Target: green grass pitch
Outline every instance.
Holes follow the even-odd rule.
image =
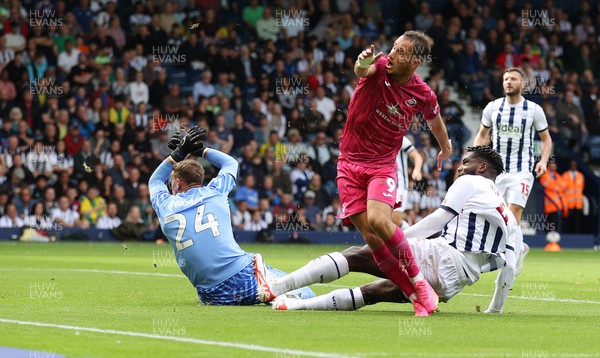
[[[447,304],[440,304],[439,312],[431,317],[415,319],[411,305],[381,304],[367,307],[357,312],[275,311],[266,305],[246,307],[213,307],[200,305],[194,289],[175,264],[170,247],[147,244],[80,244],[70,243],[36,244],[6,242],[0,244],[0,347],[16,347],[40,352],[75,357],[368,357],[600,357],[600,254],[590,251],[567,250],[555,254],[533,249],[526,260],[524,272],[519,276],[502,315],[483,315],[491,298],[495,273],[484,275],[481,281],[466,289]],[[344,249],[340,246],[243,245],[248,252],[261,252],[268,264],[289,272],[323,253]],[[316,285],[312,287],[318,295],[340,287],[353,287],[372,280],[368,275],[351,274],[345,278],[329,285]]]

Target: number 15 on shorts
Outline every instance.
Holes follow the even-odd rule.
[[[527,196],[529,195],[529,191],[530,189],[529,185],[525,183],[521,183],[521,190],[523,195]]]

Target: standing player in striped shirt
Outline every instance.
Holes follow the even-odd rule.
[[[506,69],[503,78],[503,87],[506,96],[490,102],[485,108],[482,116],[480,129],[475,138],[475,145],[483,145],[491,143],[492,147],[500,153],[504,162],[505,172],[496,178],[496,185],[508,204],[518,223],[516,243],[519,260],[517,267],[517,275],[521,270],[524,257],[528,250],[528,246],[523,243],[523,235],[520,227],[523,210],[526,205],[534,180],[532,172],[535,172],[537,178],[541,177],[547,170],[547,164],[552,148],[552,143],[545,114],[540,106],[533,102],[526,100],[521,93],[526,84],[524,74],[519,68],[513,67]],[[536,131],[539,135],[541,140],[541,158],[535,165],[534,148],[534,136]]]
[[[397,187],[396,206],[393,210],[392,217],[393,222],[404,230],[409,225],[405,222],[403,222],[403,215],[406,205],[405,205],[408,195],[408,186],[409,182],[408,175],[408,158],[410,157],[414,164],[414,167],[411,178],[419,182],[422,178],[422,172],[423,158],[408,137],[403,137],[402,146],[396,158],[396,162],[398,166],[397,173]]]
[[[516,221],[494,184],[494,178],[503,171],[502,157],[489,146],[467,148],[467,154],[458,169],[459,177],[449,189],[444,201],[439,209],[408,229],[406,233],[421,271],[444,303],[461,291],[467,285],[471,285],[479,280],[481,273],[493,271],[500,267],[493,299],[485,313],[501,313],[513,281],[516,258],[514,250],[514,232],[517,227]],[[272,286],[276,294],[302,286],[333,281],[351,272],[362,272],[384,277],[372,258],[367,247],[353,247],[342,252],[334,252],[318,258],[301,268],[277,280]],[[352,289],[340,289],[325,295],[302,301],[281,296],[274,301],[273,308],[279,310],[313,309],[318,310],[353,310],[379,302],[409,302],[400,293],[398,288],[389,280],[380,280]],[[439,237],[430,240],[424,239],[440,232]]]

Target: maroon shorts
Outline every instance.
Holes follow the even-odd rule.
[[[343,219],[346,225],[350,221],[346,219],[353,215],[367,210],[367,200],[377,200],[385,203],[389,205],[393,208],[396,204],[397,176],[397,171],[396,166],[382,167],[367,167],[345,161],[339,161],[337,171],[337,183],[339,192],[341,211],[338,218]]]

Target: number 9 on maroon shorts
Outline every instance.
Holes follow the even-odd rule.
[[[367,205],[367,200],[377,200],[385,203],[389,205],[393,208],[396,202],[396,194],[397,186],[396,179],[397,173],[395,165],[387,167],[366,167],[344,161],[338,161],[337,183],[339,192],[341,210],[338,218],[343,219],[346,224],[350,221],[347,218],[355,214],[366,211]]]

